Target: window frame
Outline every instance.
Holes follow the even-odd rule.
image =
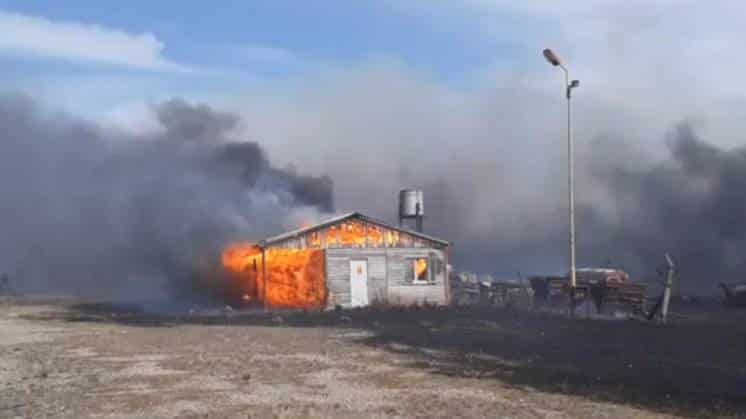
[[[419,286],[424,285],[433,285],[436,283],[432,269],[432,257],[428,256],[422,257],[410,257],[406,258],[409,268],[408,268],[411,275],[411,279],[410,284]],[[416,261],[423,259],[426,261],[426,279],[422,280],[417,278],[415,265]]]

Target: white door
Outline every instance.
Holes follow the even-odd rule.
[[[350,279],[351,301],[351,306],[354,307],[366,306],[369,304],[368,299],[367,268],[367,261],[363,260],[350,260]]]

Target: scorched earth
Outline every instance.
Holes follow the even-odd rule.
[[[746,412],[745,315],[716,306],[697,306],[688,314],[681,305],[672,324],[664,328],[630,321],[611,322],[574,320],[525,311],[509,310],[406,309],[316,313],[275,313],[204,310],[166,315],[149,314],[137,306],[62,299],[35,300],[8,298],[0,300],[0,418],[126,418],[443,417],[592,418],[605,417],[742,417]]]

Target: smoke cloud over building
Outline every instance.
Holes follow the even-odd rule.
[[[0,192],[3,204],[0,208],[0,267],[10,275],[14,287],[20,291],[58,293],[69,292],[125,298],[157,298],[185,290],[189,273],[201,268],[232,238],[255,238],[288,226],[300,214],[307,216],[333,210],[332,183],[328,177],[310,177],[272,166],[259,143],[231,141],[231,134],[238,124],[238,117],[176,99],[157,105],[153,110],[162,128],[158,133],[143,135],[126,134],[61,113],[48,111],[26,96],[0,95]]]
[[[740,280],[746,272],[746,263],[742,250],[746,244],[746,229],[741,221],[746,211],[746,150],[739,148],[725,150],[709,144],[698,136],[693,124],[681,123],[671,131],[667,139],[669,158],[640,167],[639,153],[614,147],[605,147],[600,141],[594,148],[590,171],[591,177],[605,188],[615,211],[605,213],[591,207],[587,208],[585,248],[588,255],[602,261],[604,253],[643,274],[649,274],[660,264],[662,252],[670,252],[678,261],[682,289],[688,292],[703,293],[714,293],[718,283]]]
[[[137,136],[46,109],[24,96],[4,95],[0,101],[0,124],[5,134],[0,149],[0,186],[4,203],[0,211],[4,235],[0,245],[2,269],[23,282],[23,288],[33,291],[52,290],[138,296],[142,293],[168,292],[200,264],[209,264],[217,251],[232,240],[255,240],[335,211],[360,211],[394,221],[397,191],[403,187],[423,188],[428,209],[425,231],[453,241],[451,261],[456,268],[507,276],[566,272],[567,232],[565,161],[561,145],[538,139],[530,147],[520,145],[548,134],[544,129],[530,130],[514,117],[540,101],[529,98],[510,110],[497,103],[473,104],[472,108],[505,113],[498,122],[478,122],[484,118],[466,113],[439,119],[437,131],[430,121],[443,110],[424,103],[420,107],[422,121],[403,120],[397,103],[383,113],[373,97],[355,120],[334,108],[347,102],[325,104],[330,113],[317,116],[324,129],[313,133],[302,114],[285,113],[294,122],[268,136],[266,125],[257,136],[294,167],[282,168],[272,164],[260,143],[235,141],[239,116],[175,99],[152,108],[161,130]],[[681,122],[665,138],[642,141],[636,134],[600,135],[588,143],[581,142],[578,153],[578,262],[580,266],[610,265],[626,269],[637,279],[654,280],[664,252],[670,252],[679,264],[682,292],[717,293],[717,282],[739,279],[746,270],[741,253],[746,237],[738,218],[745,213],[746,151],[721,149],[698,137],[696,125]],[[356,128],[371,112],[384,122],[364,131]],[[654,155],[647,143],[667,144],[667,155]],[[419,138],[423,133],[435,137],[437,146],[429,146]],[[307,142],[288,148],[300,135],[309,136]],[[445,139],[458,134],[464,137],[457,145]],[[419,92],[423,100],[433,95]],[[413,145],[401,141],[413,137]]]

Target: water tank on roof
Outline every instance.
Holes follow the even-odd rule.
[[[400,205],[399,212],[400,218],[413,218],[424,215],[423,197],[423,193],[421,190],[409,189],[400,191]]]
[[[415,231],[422,232],[423,228],[424,210],[424,196],[422,190],[412,189],[400,190],[399,205],[399,218],[400,226],[404,226],[404,222],[408,219],[414,219],[416,223]]]

